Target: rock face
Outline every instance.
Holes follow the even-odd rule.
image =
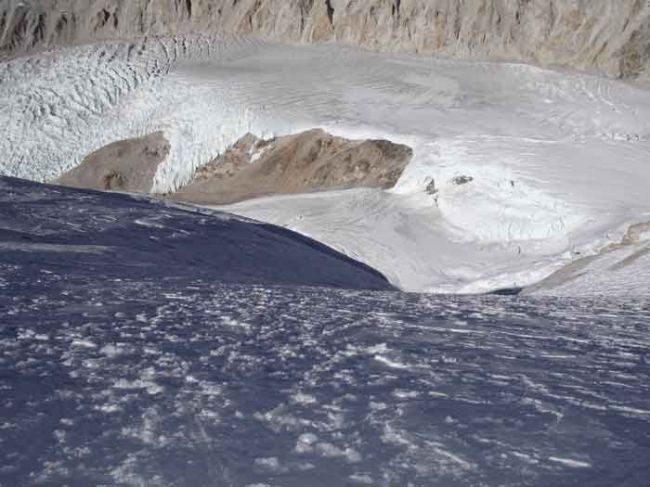
[[[171,198],[189,202],[218,205],[232,203],[265,195],[303,193],[321,190],[367,187],[389,188],[395,185],[412,156],[412,151],[409,147],[382,140],[355,141],[333,136],[319,129],[268,140],[259,139],[249,134],[240,139],[234,146],[205,166],[198,169],[193,181],[174,194]]]
[[[214,34],[236,33],[257,35],[290,42],[338,41],[384,51],[402,51],[439,54],[463,58],[522,61],[600,71],[615,77],[650,79],[650,2],[645,0],[300,0],[3,0],[0,6],[0,50],[6,55],[20,54],[41,47],[110,39],[131,39],[151,35],[170,35],[191,33]]]
[[[302,193],[322,190],[366,187],[387,189],[394,186],[412,157],[412,151],[409,147],[384,140],[351,140],[332,136],[319,128],[306,132],[265,140],[248,133],[222,154],[197,170],[192,181],[168,197],[176,200],[195,203],[219,205],[233,203],[265,195]],[[114,142],[86,156],[81,164],[56,180],[61,185],[80,188],[144,193],[151,193],[158,167],[169,155],[170,145],[161,131],[143,137]]]
[[[55,182],[62,185],[82,188],[147,193],[151,191],[158,165],[165,160],[171,147],[161,131],[140,138],[119,141],[108,145],[96,151],[84,158],[82,164],[61,176]]]

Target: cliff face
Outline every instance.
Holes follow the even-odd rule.
[[[650,0],[0,0],[0,51],[6,55],[16,55],[42,47],[109,39],[190,33],[218,34],[229,33],[252,34],[290,42],[338,41],[378,50],[432,53],[455,57],[522,61],[600,71],[615,77],[650,79]]]

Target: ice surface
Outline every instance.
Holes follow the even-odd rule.
[[[150,202],[147,198],[50,187],[4,178],[0,188],[0,485],[451,486],[645,486],[650,475],[650,302],[628,294],[630,281],[647,296],[647,236],[593,259],[559,294],[589,294],[612,284],[620,298],[581,299],[436,296],[306,287],[300,285],[388,289],[379,274],[299,235],[213,211]],[[397,187],[390,192],[358,190],[252,201],[237,210],[297,228],[377,267],[406,289],[473,291],[534,282],[562,264],[622,238],[629,223],[648,219],[649,94],[613,81],[516,65],[454,62],[407,56],[377,55],[332,46],[286,47],[239,39],[213,40],[197,38],[80,47],[4,63],[0,75],[1,172],[41,180],[56,176],[104,143],[163,129],[172,143],[172,154],[157,178],[158,190],[171,189],[244,132],[285,133],[318,125],[347,137],[382,137],[412,145],[416,157]],[[437,193],[424,192],[433,179]]]
[[[174,39],[150,39],[134,45],[118,43],[79,47],[18,59],[1,65],[0,120],[5,136],[0,142],[0,173],[40,180],[51,179],[77,164],[85,154],[115,140],[163,130],[173,149],[167,161],[160,166],[154,189],[164,192],[186,182],[198,164],[205,163],[248,131],[264,136],[321,127],[337,135],[355,138],[384,138],[413,146],[415,158],[394,190],[386,192],[311,195],[288,202],[283,198],[255,202],[232,209],[304,232],[379,269],[407,291],[477,292],[531,285],[577,257],[591,254],[618,240],[631,223],[650,221],[650,93],[620,82],[587,75],[545,70],[527,65],[453,61],[407,55],[371,53],[335,45],[286,46],[237,37],[218,39],[197,36]],[[457,177],[473,178],[468,184],[456,185]],[[340,197],[342,203],[330,211],[327,206]],[[433,180],[436,194],[424,192]],[[339,212],[343,205],[350,218]]]

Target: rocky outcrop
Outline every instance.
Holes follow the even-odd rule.
[[[333,136],[319,129],[265,140],[248,133],[222,154],[197,170],[192,181],[168,197],[176,200],[194,203],[219,205],[237,202],[265,195],[302,193],[323,190],[365,187],[376,188],[389,188],[394,186],[412,157],[412,151],[409,147],[384,140],[355,141]],[[58,184],[73,187],[104,190],[147,193],[151,193],[158,166],[169,156],[170,146],[161,131],[143,137],[114,142],[85,157],[82,163],[56,180]]]
[[[389,188],[395,185],[412,156],[412,151],[409,147],[382,140],[355,141],[333,136],[317,129],[301,133],[268,140],[259,139],[250,134],[246,135],[231,148],[208,164],[198,169],[192,182],[171,195],[173,199],[202,204],[222,205],[262,196],[277,194],[293,194],[325,190],[367,187]]]
[[[169,153],[171,147],[162,132],[157,132],[144,137],[120,141],[108,145],[85,157],[80,165],[58,178],[55,183],[70,187],[131,192],[148,193],[152,190],[155,175],[159,164],[165,160]]]
[[[191,33],[218,34],[230,33],[251,34],[291,42],[337,41],[384,51],[402,51],[442,55],[474,59],[513,60],[599,71],[615,77],[650,79],[650,2],[645,0],[324,0],[4,0],[0,6],[0,50],[6,55],[20,54],[41,47],[110,39],[130,39],[153,35],[171,35]]]

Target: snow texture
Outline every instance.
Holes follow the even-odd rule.
[[[382,138],[413,147],[415,157],[393,191],[333,193],[247,202],[228,209],[300,231],[380,270],[404,290],[464,293],[524,287],[539,281],[579,256],[592,255],[620,239],[630,225],[650,220],[650,92],[621,82],[582,74],[546,70],[521,64],[454,61],[400,54],[378,54],[333,45],[287,46],[238,37],[190,37],[150,38],[135,43],[98,44],[53,51],[4,63],[0,72],[0,125],[5,135],[0,142],[0,173],[41,181],[50,180],[78,164],[85,155],[110,142],[162,130],[171,144],[171,153],[156,174],[154,191],[167,192],[187,182],[195,170],[249,131],[259,136],[283,135],[317,127],[347,138]]]
[[[148,198],[50,186],[11,178],[0,178],[0,251],[5,271],[15,265],[30,270],[36,275],[61,267],[74,269],[79,276],[116,283],[143,275],[164,280],[194,277],[217,282],[280,285],[325,286],[358,289],[392,289],[384,277],[375,271],[310,239],[286,230],[223,213],[150,201]],[[3,278],[4,292],[14,296],[17,277],[10,274]]]
[[[13,245],[0,250],[0,367],[0,485],[295,486],[369,485],[386,486],[527,486],[572,485],[642,487],[650,475],[650,303],[646,299],[590,300],[416,295],[394,292],[270,285],[280,283],[299,284],[316,260],[325,259],[346,269],[347,280],[378,281],[374,275],[288,234],[219,214],[185,211],[123,196],[48,187],[3,178],[2,183],[2,241]],[[219,255],[227,253],[238,273],[252,272],[246,279],[227,279]],[[293,269],[274,253],[284,241]],[[277,274],[261,285],[267,263]]]
[[[635,244],[620,245],[595,255],[580,259],[536,285],[525,291],[530,294],[558,296],[567,295],[578,297],[593,297],[597,296],[620,297],[646,295],[650,290],[650,242],[647,238]]]

